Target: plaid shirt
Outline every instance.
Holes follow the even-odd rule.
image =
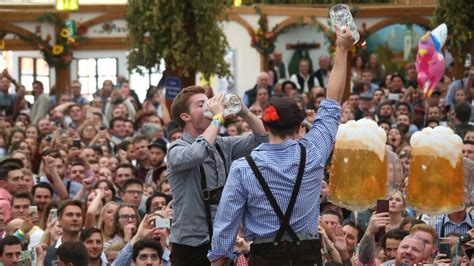
[[[436,220],[435,227],[438,237],[445,237],[450,233],[457,233],[461,235],[467,234],[467,233],[473,226],[473,218],[471,213],[466,213],[466,215],[465,220],[458,224],[456,224],[449,219],[448,215],[443,215],[441,216]]]

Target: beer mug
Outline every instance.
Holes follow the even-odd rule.
[[[408,178],[407,195],[407,203],[417,211],[434,215],[450,213],[464,209],[465,192],[464,171],[462,155],[462,147],[463,143],[460,137],[447,127],[439,126],[433,129],[427,127],[420,132],[414,133],[410,141],[412,148],[412,154],[410,166],[410,173]]]
[[[360,35],[357,29],[357,27],[353,19],[352,15],[348,6],[344,4],[338,4],[330,8],[329,12],[331,23],[333,27],[337,25],[341,30],[343,27],[348,28],[351,32],[354,38],[354,44],[358,42],[360,38]]]
[[[331,164],[329,190],[330,188],[328,199],[335,204],[354,211],[358,211],[373,207],[377,199],[386,198],[388,193],[395,190],[394,185],[398,183],[401,176],[401,166],[398,160],[398,165],[392,154],[386,152],[386,142],[387,136],[384,130],[377,125],[374,121],[366,119],[361,119],[356,122],[352,120],[344,124],[340,125],[337,135]],[[388,177],[389,169],[392,174]]]
[[[242,108],[242,103],[240,97],[234,94],[229,94],[224,95],[224,109],[223,116],[225,117],[231,115],[236,114],[240,112]],[[207,100],[204,104],[204,108],[205,112],[204,113],[205,117],[211,119],[213,118],[213,114],[208,109],[208,103]]]

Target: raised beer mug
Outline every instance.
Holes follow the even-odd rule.
[[[357,29],[357,27],[353,19],[349,6],[348,6],[344,4],[338,4],[330,8],[329,12],[331,23],[333,27],[336,25],[341,29],[344,27],[349,29],[351,32],[354,38],[354,44],[358,42],[360,38],[360,35]]]
[[[412,149],[412,154],[410,166],[410,174],[408,178],[407,195],[407,204],[412,207],[417,211],[434,215],[450,213],[464,209],[465,196],[471,192],[465,190],[464,171],[462,155],[462,139],[450,129],[446,127],[439,126],[433,129],[427,127],[420,132],[414,133],[410,141]]]
[[[224,96],[224,109],[223,116],[225,117],[231,115],[236,114],[240,112],[242,108],[242,103],[240,97],[234,94],[229,93]],[[205,112],[204,113],[207,118],[211,119],[213,118],[213,114],[208,109],[208,102],[207,100],[204,104],[204,108]]]
[[[328,198],[331,202],[339,206],[344,207],[353,211],[360,211],[374,206],[377,199],[386,198],[389,193],[395,190],[400,182],[401,172],[401,165],[396,156],[386,151],[386,142],[387,136],[384,130],[377,125],[374,121],[366,119],[362,119],[356,122],[352,120],[339,126],[332,159],[331,163],[329,189],[330,190]]]

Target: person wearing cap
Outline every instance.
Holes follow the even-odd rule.
[[[218,95],[208,100],[203,87],[193,86],[181,90],[174,100],[171,108],[173,117],[183,130],[182,137],[171,144],[167,151],[168,177],[173,196],[173,206],[174,214],[171,229],[170,241],[172,245],[171,261],[173,265],[210,265],[206,255],[210,247],[213,219],[228,172],[232,161],[249,154],[257,145],[268,140],[262,121],[244,107],[238,114],[250,127],[253,133],[245,136],[233,137],[220,137],[219,134],[224,123],[224,95]],[[212,113],[212,119],[208,119],[205,115],[206,110]],[[206,101],[209,108],[204,108]]]
[[[163,166],[167,167],[164,161],[167,151],[167,145],[166,141],[160,138],[155,140],[150,144],[148,146],[149,151],[150,169],[147,174],[145,181],[145,184],[152,184],[153,182],[153,174],[157,168]]]
[[[418,129],[422,129],[424,127],[425,121],[425,108],[423,105],[419,104],[414,106],[414,115],[412,121],[412,122]]]
[[[375,110],[375,108],[372,101],[373,97],[371,93],[370,92],[360,93],[360,103],[359,108],[362,113],[369,113],[374,114]]]
[[[310,131],[301,140],[295,140],[306,116],[292,99],[284,97],[271,97],[270,106],[265,109],[262,120],[269,132],[269,143],[262,144],[252,151],[250,156],[236,160],[232,165],[229,175],[215,219],[211,249],[207,255],[213,265],[224,265],[226,258],[234,259],[240,254],[234,253],[234,246],[239,226],[243,221],[245,240],[254,241],[250,249],[249,265],[322,265],[321,252],[321,243],[316,234],[318,226],[319,203],[325,164],[331,153],[341,115],[340,102],[342,98],[346,73],[347,51],[352,48],[353,38],[349,30],[337,31],[335,63],[328,80],[327,99],[322,101],[316,117],[306,118],[314,122]]]

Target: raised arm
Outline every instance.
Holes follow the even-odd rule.
[[[242,105],[242,110],[238,115],[242,117],[247,123],[254,134],[266,134],[266,133],[262,120],[249,111],[247,107],[243,104]]]
[[[382,228],[384,228],[390,222],[390,218],[388,217],[388,213],[378,213],[372,215],[369,221],[368,227],[365,233],[360,242],[359,251],[359,262],[363,264],[370,264],[374,262],[375,256],[376,247],[375,238],[376,233]]]
[[[50,156],[45,156],[44,159],[45,164],[45,168],[44,168],[46,176],[54,189],[56,192],[60,200],[66,200],[70,197],[69,196],[67,189],[64,185],[63,181],[62,180],[58,174],[54,158]]]
[[[337,37],[336,44],[336,52],[335,56],[334,65],[331,71],[329,76],[327,94],[327,98],[336,100],[340,103],[342,99],[343,91],[344,93],[346,75],[347,71],[347,56],[348,50],[350,50],[353,44],[353,37],[350,31],[344,28],[341,30],[336,27],[336,33]]]

